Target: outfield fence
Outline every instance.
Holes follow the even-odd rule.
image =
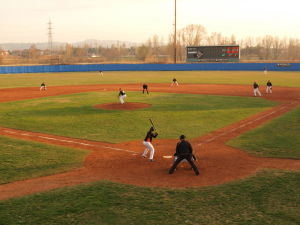
[[[300,71],[300,63],[196,63],[192,64],[99,64],[77,65],[54,65],[32,66],[6,66],[0,67],[0,74],[30,73],[40,73],[63,72],[75,72],[102,71],[262,71],[266,69],[269,71]]]

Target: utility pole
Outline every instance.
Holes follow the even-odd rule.
[[[52,43],[53,45],[52,41],[53,43],[52,31],[53,27],[52,29],[52,24],[50,19],[49,18],[48,27],[48,47],[50,52],[50,56],[52,56],[52,50],[53,52],[52,46],[53,48]]]
[[[175,16],[174,29],[174,64],[176,64],[176,44],[177,46],[176,41],[176,34],[177,36],[176,31],[176,0],[175,1],[175,14],[174,12]]]

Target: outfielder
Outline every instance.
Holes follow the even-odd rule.
[[[148,151],[150,151],[150,155],[149,160],[151,162],[155,161],[153,159],[155,150],[154,149],[153,145],[151,144],[152,140],[152,138],[156,138],[158,135],[158,133],[156,132],[154,132],[154,128],[152,125],[146,135],[145,139],[144,139],[143,143],[146,147],[146,148],[143,153],[142,156],[144,158],[146,158]]]
[[[264,67],[264,74],[267,75],[267,67]]]
[[[272,84],[269,79],[266,85],[266,93],[272,93]]]
[[[255,80],[253,84],[253,89],[254,95],[255,97],[258,93],[259,96],[262,96],[259,90],[259,86],[256,82]]]
[[[124,100],[127,96],[125,92],[120,88],[119,87],[119,92],[118,96],[121,104],[124,104],[126,102]]]
[[[99,74],[102,78],[103,76],[103,71],[98,71]]]

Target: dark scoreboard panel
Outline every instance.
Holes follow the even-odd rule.
[[[232,62],[239,61],[240,55],[239,45],[225,45],[223,46],[189,46],[185,49],[187,49],[187,61],[190,62],[212,62],[210,61],[219,62],[227,62],[225,61]]]

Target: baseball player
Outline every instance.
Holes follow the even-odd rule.
[[[194,163],[193,160],[194,156],[193,155],[193,150],[191,144],[187,141],[184,139],[186,138],[185,135],[181,135],[179,138],[180,140],[177,144],[176,149],[176,153],[173,155],[177,157],[176,161],[174,162],[172,166],[169,170],[169,174],[173,174],[174,171],[179,163],[183,160],[187,160],[192,167],[194,171],[196,176],[200,175],[197,167]]]
[[[272,93],[272,84],[269,79],[266,85],[266,93]]]
[[[99,74],[102,78],[103,76],[103,71],[98,71]]]
[[[173,78],[171,85],[172,87],[175,83],[177,86],[179,85],[176,78]]]
[[[264,67],[264,74],[267,75],[267,67]]]
[[[121,104],[124,104],[126,102],[124,100],[127,96],[125,92],[120,88],[119,87],[119,92],[118,96]]]
[[[253,84],[253,89],[254,95],[255,97],[258,93],[259,96],[262,96],[259,90],[259,86],[256,82],[255,80]]]
[[[143,85],[143,89],[142,94],[143,92],[143,95],[146,90],[147,94],[149,94],[148,89],[148,85],[144,83]]]
[[[43,82],[40,87],[40,91],[43,90],[45,90],[43,91],[47,90],[47,86],[46,88],[45,82]]]
[[[150,154],[149,161],[151,162],[155,161],[153,159],[155,150],[154,149],[153,145],[151,144],[152,140],[152,138],[156,138],[158,135],[158,133],[156,132],[154,132],[154,128],[151,126],[149,130],[146,135],[145,139],[144,139],[143,143],[146,147],[146,148],[143,153],[142,156],[144,158],[146,158],[148,152],[150,149]]]

